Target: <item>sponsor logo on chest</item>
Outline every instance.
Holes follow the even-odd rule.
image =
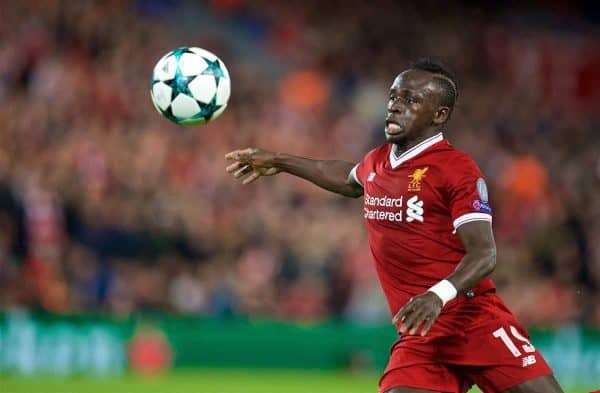
[[[376,175],[375,172],[371,172],[366,181],[376,185],[365,188],[364,201],[364,218],[369,220],[395,222],[399,223],[404,222],[410,223],[414,222],[421,223],[425,221],[424,214],[425,204],[423,199],[420,195],[398,196],[390,196],[384,192],[381,196],[379,187],[384,187],[390,191],[397,187],[400,192],[404,189],[412,193],[418,192],[422,190],[423,181],[429,168],[425,167],[417,168],[408,175],[407,183],[403,183],[398,184],[398,179],[390,181],[385,187],[385,181],[383,177],[380,184],[375,184],[374,180]],[[400,177],[406,179],[406,173]]]
[[[403,196],[396,198],[385,195],[381,197],[375,197],[365,193],[364,200],[364,219],[395,222],[411,222],[415,221],[424,223],[424,201],[419,199],[418,194],[407,199],[405,205]]]

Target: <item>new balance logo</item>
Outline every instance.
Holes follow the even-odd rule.
[[[537,362],[536,361],[535,355],[530,355],[522,358],[522,367],[526,367],[532,365],[533,365]]]
[[[418,195],[416,195],[407,200],[406,221],[411,222],[415,220],[422,222],[424,221],[423,215],[424,211],[423,206],[423,201],[418,199]]]
[[[372,182],[374,179],[376,175],[376,173],[374,172],[372,172],[368,175],[367,182]]]

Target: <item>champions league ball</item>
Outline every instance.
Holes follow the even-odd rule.
[[[206,50],[195,47],[180,47],[166,54],[159,60],[154,68],[151,83],[151,96],[153,104],[160,114],[178,125],[188,126],[205,124],[215,119],[225,110],[230,94],[230,80],[228,71],[223,62],[214,54]]]

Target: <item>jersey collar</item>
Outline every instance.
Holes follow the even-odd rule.
[[[396,154],[397,149],[397,145],[393,144],[390,150],[389,158],[392,169],[397,167],[406,161],[415,157],[430,147],[440,142],[444,139],[442,131],[441,132],[425,140],[404,152],[398,156]]]

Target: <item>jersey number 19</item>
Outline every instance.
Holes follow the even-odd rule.
[[[502,340],[505,345],[511,352],[515,357],[519,357],[523,355],[515,343],[509,336],[504,327],[502,327],[493,332],[493,336]],[[517,330],[514,326],[510,325],[510,332],[514,338],[522,343],[524,343],[521,347],[525,353],[532,353],[536,351],[534,347],[527,338],[523,337]]]

